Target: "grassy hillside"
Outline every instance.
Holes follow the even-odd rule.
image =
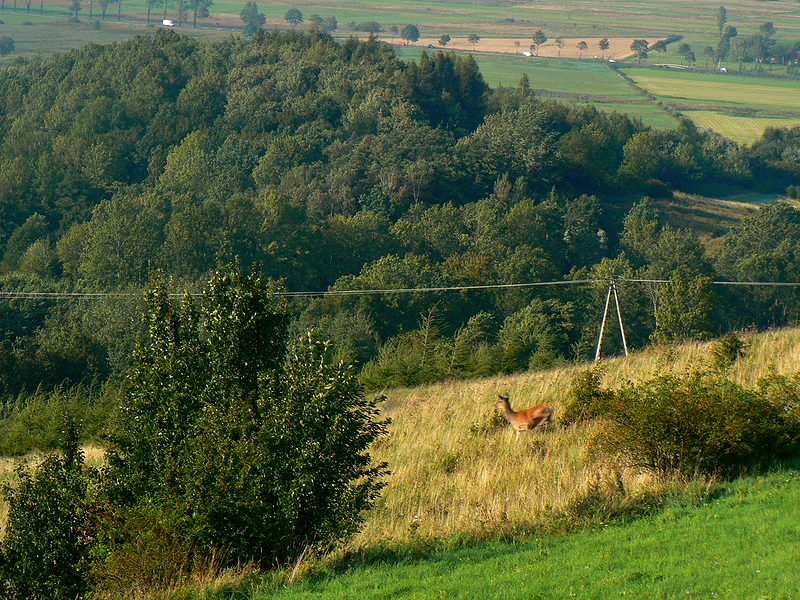
[[[791,567],[800,557],[798,520],[800,516],[800,471],[796,466],[764,476],[741,479],[727,487],[720,498],[691,507],[674,506],[655,516],[622,526],[605,527],[565,537],[537,539],[521,543],[494,542],[470,548],[441,552],[420,560],[406,560],[359,567],[333,578],[320,577],[301,582],[270,598],[397,598],[462,598],[491,597],[502,598],[607,597],[624,595],[641,598],[669,597],[772,598],[797,597],[800,585]]]
[[[557,419],[573,379],[587,364],[485,380],[446,383],[411,389],[389,390],[382,410],[393,420],[389,436],[375,450],[375,458],[389,462],[392,474],[378,507],[370,514],[364,529],[352,544],[357,549],[385,543],[406,543],[418,538],[444,539],[459,533],[480,536],[488,532],[508,531],[546,526],[556,513],[567,519],[581,519],[581,505],[598,490],[610,497],[617,508],[635,505],[645,497],[665,494],[681,484],[608,464],[590,451],[587,443],[595,433],[595,425],[566,428],[559,427],[519,438],[496,419],[495,401],[498,393],[509,393],[513,407],[525,407],[542,401],[554,404]],[[649,348],[626,359],[616,358],[605,362],[603,379],[607,387],[669,371],[681,372],[708,364],[708,344],[694,343],[675,348]],[[752,384],[772,370],[784,374],[797,372],[800,365],[800,330],[793,329],[748,336],[749,353],[732,368],[731,376],[737,383]]]

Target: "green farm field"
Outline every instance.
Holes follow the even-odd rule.
[[[591,103],[601,109],[625,113],[655,128],[673,128],[677,126],[677,121],[657,105],[645,97],[600,61],[586,60],[551,59],[493,54],[477,52],[473,55],[487,83],[493,87],[515,87],[523,74],[527,75],[532,89],[541,96],[555,97],[562,101]],[[396,51],[402,59],[417,59],[423,50],[417,47],[399,47]]]
[[[628,69],[626,73],[640,85],[649,91],[672,102],[677,106],[702,106],[733,111],[751,109],[775,114],[783,112],[800,113],[800,81],[717,73],[700,73],[654,69]]]
[[[800,80],[760,77],[727,73],[702,73],[677,70],[625,68],[625,73],[639,85],[691,119],[701,128],[712,129],[729,138],[741,143],[750,143],[759,137],[767,127],[790,127],[800,125]]]
[[[93,43],[104,44],[125,40],[137,35],[143,35],[152,30],[143,23],[128,20],[116,21],[116,15],[108,14],[105,21],[90,20],[84,15],[80,23],[68,23],[64,15],[46,11],[44,15],[7,12],[0,13],[0,18],[4,23],[0,28],[0,35],[11,37],[15,42],[15,53],[0,59],[0,65],[11,62],[17,58],[29,58],[37,56],[44,56],[77,48]],[[181,33],[203,39],[212,39],[231,34],[231,32],[214,29],[200,29],[182,28]],[[100,29],[95,28],[95,22],[100,22]]]
[[[702,129],[712,129],[729,138],[740,143],[750,143],[761,136],[767,127],[793,127],[800,126],[800,115],[794,118],[777,118],[743,117],[727,115],[711,111],[687,111],[682,113]]]

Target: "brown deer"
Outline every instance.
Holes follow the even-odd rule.
[[[547,423],[552,422],[553,406],[544,403],[539,404],[524,410],[514,411],[511,407],[508,395],[498,395],[499,399],[495,405],[503,412],[506,419],[516,431],[518,436],[521,431],[535,430]]]

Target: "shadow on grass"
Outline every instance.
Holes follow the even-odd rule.
[[[650,493],[634,497],[624,495],[610,496],[597,489],[591,489],[561,513],[545,523],[525,528],[457,534],[443,540],[418,539],[408,543],[393,545],[379,545],[324,560],[312,568],[303,579],[313,584],[356,569],[386,566],[396,566],[426,562],[464,561],[466,551],[471,561],[499,558],[517,551],[516,546],[537,541],[543,542],[578,532],[597,530],[623,525],[673,509],[688,509],[717,502],[738,493],[745,479],[758,476],[767,476],[800,470],[800,455],[792,458],[774,462],[762,468],[754,468],[736,478],[705,483],[699,482],[682,490],[661,495]]]

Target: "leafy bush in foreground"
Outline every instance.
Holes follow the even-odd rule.
[[[685,476],[720,473],[729,474],[742,467],[764,462],[797,449],[799,418],[798,403],[784,404],[788,392],[797,398],[799,382],[784,379],[767,388],[747,389],[718,374],[702,372],[691,372],[684,375],[662,375],[638,384],[629,384],[605,398],[600,411],[610,426],[603,438],[604,446],[633,465],[662,473],[676,472]]]
[[[560,419],[561,424],[569,425],[599,416],[604,402],[613,397],[614,391],[606,390],[601,387],[601,379],[602,371],[596,367],[585,370],[573,380],[567,401]]]
[[[211,550],[223,553],[226,564],[254,562],[270,566],[297,556],[305,547],[330,544],[354,533],[383,486],[384,465],[372,465],[367,449],[386,430],[374,402],[366,400],[353,368],[332,362],[328,347],[309,335],[293,345],[287,344],[287,315],[269,294],[264,279],[219,270],[210,281],[200,309],[187,297],[177,309],[163,284],[156,284],[148,294],[149,338],[136,353],[113,446],[110,452],[109,494],[132,520],[150,505],[160,509],[145,520],[180,538],[180,544],[201,557]],[[130,526],[112,554],[123,555],[152,533]]]
[[[89,479],[84,470],[83,457],[78,446],[77,436],[73,427],[68,427],[64,455],[51,455],[32,473],[21,467],[18,471],[19,483],[16,488],[4,487],[3,492],[10,505],[5,536],[2,543],[2,560],[0,564],[3,597],[23,599],[40,598],[71,600],[87,592],[90,584],[91,552],[95,527],[94,512],[89,509]]]

